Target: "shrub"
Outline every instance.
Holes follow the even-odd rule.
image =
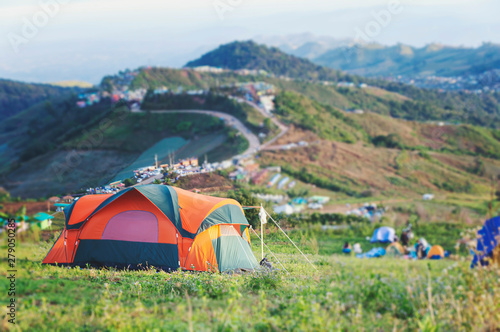
[[[128,187],[134,184],[134,181],[129,178],[128,178],[123,181],[123,182],[126,188],[127,187]]]
[[[281,276],[278,272],[268,271],[270,272],[257,273],[253,273],[248,276],[245,283],[248,289],[255,292],[261,290],[272,290],[277,289],[282,286],[282,281]]]
[[[401,150],[402,146],[400,142],[401,140],[399,136],[395,134],[390,134],[388,135],[380,135],[373,138],[372,141],[373,144],[378,147],[395,148],[400,148]]]

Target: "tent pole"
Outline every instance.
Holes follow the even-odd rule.
[[[268,223],[267,222],[266,217],[266,213],[267,213],[263,207],[263,206],[261,203],[259,214],[259,218],[261,226],[261,259],[264,259],[264,251],[263,230],[264,224]]]
[[[264,246],[263,235],[263,231],[264,223],[261,222],[261,257],[262,255],[261,260],[264,259]],[[262,206],[261,207],[262,209]]]
[[[286,273],[289,273],[283,265],[278,259],[275,255],[267,245],[267,244],[263,243],[276,260],[281,266]],[[257,232],[251,227],[250,228],[256,236],[260,239]]]

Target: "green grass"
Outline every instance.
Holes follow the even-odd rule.
[[[470,270],[470,257],[438,261],[413,261],[392,258],[372,259],[358,259],[337,254],[342,237],[362,241],[363,231],[351,230],[347,233],[322,232],[313,227],[289,233],[319,270],[312,268],[287,241],[284,236],[269,226],[265,235],[266,241],[289,272],[231,275],[226,274],[143,271],[117,271],[113,269],[88,269],[42,266],[40,262],[52,244],[25,239],[17,242],[17,323],[14,327],[4,320],[3,329],[60,331],[71,330],[214,330],[221,331],[244,330],[420,330],[424,331],[447,330],[492,330],[500,324],[500,286],[498,282],[498,271],[480,269]],[[260,259],[260,245],[256,238],[252,237],[255,256]],[[452,242],[456,240],[456,232],[438,234]],[[0,275],[6,276],[6,257],[2,255]],[[0,288],[7,289],[8,281],[4,276],[0,281]],[[2,306],[6,305],[7,296],[3,295],[0,300]],[[6,253],[5,237],[0,248]],[[266,253],[278,268],[273,257]]]
[[[359,223],[353,222],[351,226],[343,229],[332,230],[332,229],[323,230],[319,224],[314,224],[310,225],[300,224],[301,228],[290,230],[288,234],[293,241],[300,243],[306,253],[326,255],[341,255],[343,246],[346,241],[352,244],[359,242],[364,252],[376,247],[386,247],[386,244],[375,243],[373,244],[366,239],[371,237],[375,229],[384,226],[390,226],[395,228],[397,234],[401,234],[406,225],[402,226],[396,226],[383,222],[371,223],[367,221],[366,223]],[[472,228],[462,223],[454,222],[418,222],[413,224],[413,231],[415,236],[412,245],[420,238],[424,238],[428,241],[430,245],[440,245],[452,254],[466,257],[469,253],[462,244],[457,251],[457,241]],[[283,235],[278,232],[272,231],[265,237],[268,242],[281,252],[288,252],[293,253],[293,249],[286,240]]]

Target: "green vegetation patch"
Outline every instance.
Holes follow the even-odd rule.
[[[167,273],[153,269],[142,271],[120,271],[112,269],[87,269],[44,266],[39,263],[53,243],[47,242],[19,241],[17,249],[17,273],[16,277],[18,316],[16,327],[22,330],[155,330],[272,330],[277,329],[314,331],[363,329],[368,330],[444,330],[493,329],[500,324],[497,307],[500,303],[500,289],[497,272],[493,269],[473,270],[469,269],[470,259],[431,261],[411,261],[397,258],[363,259],[325,252],[324,248],[335,247],[335,251],[341,250],[344,239],[357,239],[361,242],[369,229],[352,233],[305,228],[289,232],[293,240],[300,246],[317,270],[308,264],[279,231],[266,228],[265,241],[287,270],[287,274],[267,250],[266,254],[279,271],[270,273],[220,274],[208,272],[194,273],[179,272]],[[454,239],[457,235],[456,229],[440,227],[429,229],[440,239]],[[252,245],[255,255],[260,259],[260,243],[252,233]],[[7,289],[10,281],[1,277],[0,287]],[[8,269],[5,257],[0,263],[3,269]],[[419,225],[419,234],[423,234],[425,228]],[[364,239],[363,249],[369,250]]]

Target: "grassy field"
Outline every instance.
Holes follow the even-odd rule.
[[[78,330],[197,330],[231,331],[236,330],[346,330],[372,331],[376,330],[467,331],[494,330],[500,326],[500,270],[470,269],[470,257],[460,257],[439,261],[411,261],[397,258],[361,259],[339,255],[342,239],[358,237],[371,229],[351,229],[346,233],[324,232],[313,226],[290,232],[291,237],[296,241],[316,267],[317,271],[289,244],[284,236],[270,227],[265,235],[266,241],[288,271],[237,275],[205,273],[163,273],[153,269],[146,271],[125,271],[53,267],[39,264],[53,243],[37,240],[36,234],[18,240],[16,249],[17,263],[17,322],[14,327],[3,317],[3,328],[11,330],[38,330],[55,331]],[[8,289],[9,282],[6,278],[7,262],[5,254],[1,261],[0,289]],[[459,238],[457,231],[440,234],[451,244]],[[252,236],[254,253],[260,258],[259,240]],[[0,301],[5,309],[7,298],[6,290]],[[7,248],[4,237],[1,247],[6,254]],[[280,267],[267,251],[268,256],[277,268]],[[362,245],[365,250],[369,249],[364,241]]]

